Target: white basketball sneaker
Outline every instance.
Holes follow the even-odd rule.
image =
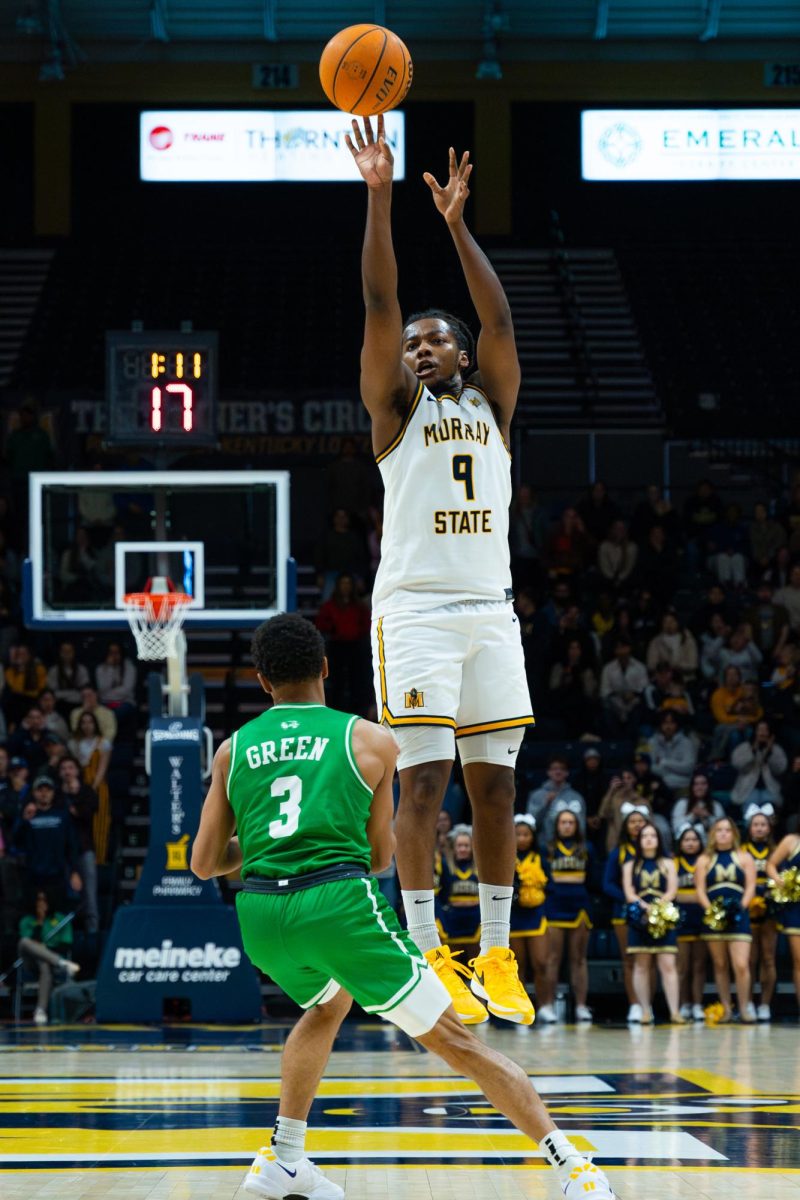
[[[636,1003],[631,1005],[630,1005],[627,1016],[627,1023],[641,1023],[643,1013],[641,1005]]]
[[[340,1187],[330,1182],[314,1164],[305,1158],[289,1165],[284,1165],[276,1161],[268,1147],[261,1147],[243,1184],[244,1191],[272,1200],[284,1200],[288,1197],[302,1197],[311,1200],[343,1200],[344,1192]]]
[[[762,1003],[757,1006],[757,1018],[759,1022],[771,1022],[771,1013],[770,1006]]]
[[[586,1200],[589,1196],[593,1200],[615,1200],[615,1194],[601,1169],[587,1160],[572,1169],[568,1181],[562,1185],[567,1200]]]

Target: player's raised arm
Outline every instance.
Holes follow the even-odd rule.
[[[437,209],[444,218],[456,247],[472,301],[481,325],[477,346],[477,354],[481,385],[497,409],[502,431],[506,434],[516,406],[521,376],[517,354],[510,306],[501,283],[488,258],[480,248],[465,224],[464,207],[469,194],[468,182],[473,168],[466,150],[458,163],[453,147],[449,151],[449,171],[447,183],[441,186],[430,172],[426,172],[423,177],[430,189]]]
[[[391,207],[393,168],[393,157],[384,136],[384,118],[379,116],[375,133],[369,119],[365,117],[363,133],[356,119],[352,121],[353,134],[346,136],[347,145],[368,188],[368,209],[362,255],[362,281],[366,313],[364,339],[361,356],[361,396],[373,422],[373,442],[377,453],[394,437],[400,420],[412,397],[416,384],[415,376],[401,361],[402,318],[397,293],[397,266],[391,231]]]

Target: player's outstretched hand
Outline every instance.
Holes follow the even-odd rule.
[[[443,188],[431,173],[425,171],[423,178],[431,190],[436,207],[448,223],[456,223],[462,219],[464,206],[469,194],[468,181],[474,165],[469,162],[469,150],[463,153],[460,163],[457,163],[455,148],[449,147],[449,180]]]
[[[377,119],[377,137],[373,133],[372,125],[369,118],[364,118],[364,130],[363,134],[356,119],[352,119],[353,137],[345,134],[345,141],[363,178],[369,188],[378,189],[391,184],[393,176],[393,157],[384,135],[384,118],[380,114]]]

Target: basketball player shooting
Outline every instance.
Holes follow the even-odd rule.
[[[397,294],[397,266],[391,231],[393,160],[380,116],[375,134],[369,119],[354,121],[346,141],[369,192],[361,271],[366,314],[361,363],[361,395],[371,418],[373,447],[386,488],[382,556],[373,591],[373,661],[379,720],[392,729],[400,745],[396,857],[410,934],[445,985],[462,1022],[478,1025],[492,1014],[523,1025],[534,1021],[534,1009],[520,982],[508,939],[516,847],[513,814],[515,795],[514,766],[526,726],[533,723],[518,624],[513,611],[508,541],[508,512],[511,496],[509,432],[521,377],[510,310],[499,278],[463,222],[472,164],[449,149],[449,179],[441,186],[429,172],[423,176],[455,245],[480,326],[476,353],[472,335],[463,320],[437,309],[415,314],[403,322]],[[474,852],[480,880],[481,947],[469,970],[440,941],[434,917],[433,858],[436,826],[457,746],[473,813]]]

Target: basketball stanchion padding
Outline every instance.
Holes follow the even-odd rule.
[[[176,590],[170,579],[155,578],[147,581],[143,591],[124,594],[124,605],[131,629],[136,641],[138,659],[145,661],[163,661],[179,654],[179,640],[186,614],[192,600],[191,595]]]

